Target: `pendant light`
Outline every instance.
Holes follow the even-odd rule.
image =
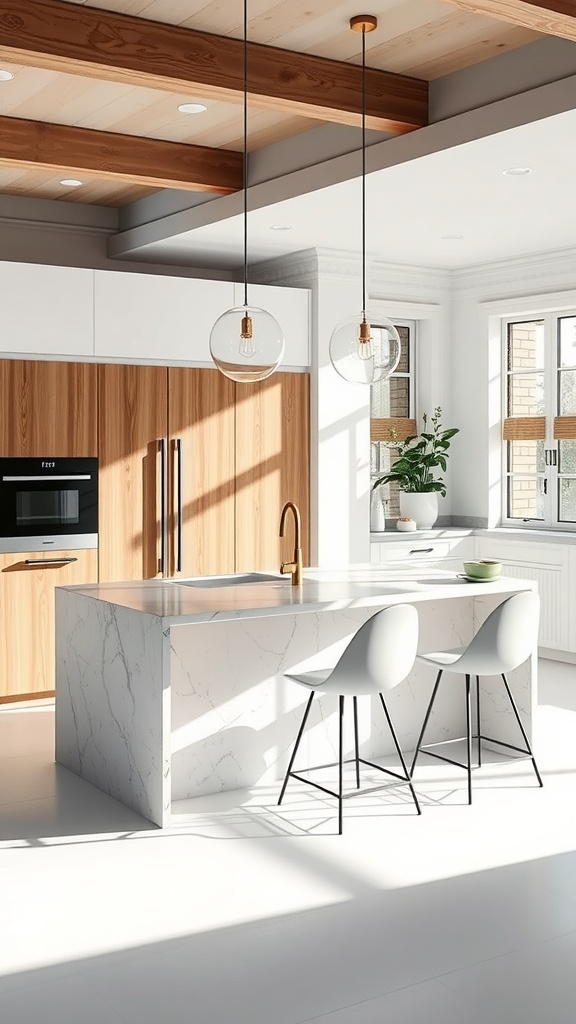
[[[277,369],[284,352],[284,338],[282,329],[273,316],[264,309],[248,305],[248,163],[247,140],[247,74],[248,70],[247,25],[247,0],[243,2],[244,31],[243,150],[244,234],[244,304],[225,311],[213,326],[210,336],[210,350],[213,361],[223,374],[236,382],[247,383],[259,381],[268,377]]]
[[[353,31],[362,33],[362,312],[340,322],[333,331],[329,348],[330,358],[335,370],[347,381],[368,385],[374,385],[387,378],[397,367],[400,357],[400,337],[393,323],[385,317],[366,310],[366,80],[365,35],[377,28],[377,18],[370,15],[360,15],[350,19],[350,27]]]

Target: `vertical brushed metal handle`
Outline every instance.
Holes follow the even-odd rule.
[[[162,577],[167,575],[167,549],[166,490],[167,479],[166,468],[166,442],[164,438],[159,439],[159,446],[161,465],[161,510],[160,515],[161,537],[161,546],[160,569]]]
[[[182,571],[183,563],[183,465],[182,457],[183,451],[182,441],[179,437],[176,441],[177,467],[177,562],[176,567],[177,571]]]

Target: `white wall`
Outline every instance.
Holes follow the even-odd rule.
[[[257,267],[257,279],[264,282],[306,286],[312,289],[311,456],[311,555],[313,564],[327,566],[370,561],[369,514],[370,487],[369,446],[369,389],[345,382],[334,370],[329,360],[329,342],[333,328],[344,318],[361,310],[361,261],[348,253],[308,250],[301,253],[267,262]],[[418,402],[420,410],[431,412],[436,405],[442,405],[446,425],[452,425],[449,347],[450,326],[449,277],[444,273],[416,267],[400,267],[381,261],[370,261],[368,277],[369,307],[390,317],[416,320],[419,331]],[[451,514],[449,497],[440,513]]]
[[[495,526],[501,517],[501,418],[502,396],[500,318],[509,315],[536,314],[550,309],[573,308],[576,304],[576,249],[504,261],[453,272],[451,356],[452,366],[452,407],[455,425],[460,427],[462,444],[454,445],[452,463],[452,515],[481,519],[478,525]]]

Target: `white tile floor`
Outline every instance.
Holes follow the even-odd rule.
[[[539,790],[528,762],[488,765],[474,776],[474,805],[467,807],[464,772],[424,760],[415,778],[424,813],[418,819],[407,793],[396,788],[350,800],[345,806],[344,836],[335,836],[334,801],[291,782],[283,807],[276,808],[277,788],[266,787],[182,803],[172,829],[162,832],[53,763],[53,708],[50,704],[0,709],[0,1021],[4,1024],[264,1024],[489,1024],[574,1024],[576,1012],[576,667],[541,661],[540,705],[536,727],[536,751],[546,786]]]

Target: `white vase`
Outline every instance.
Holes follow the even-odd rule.
[[[385,511],[383,502],[381,497],[377,490],[373,490],[371,495],[370,514],[370,532],[383,532],[385,529]]]
[[[417,529],[430,529],[434,524],[438,516],[438,492],[408,492],[400,491],[399,496],[401,516],[413,519],[416,523]]]

